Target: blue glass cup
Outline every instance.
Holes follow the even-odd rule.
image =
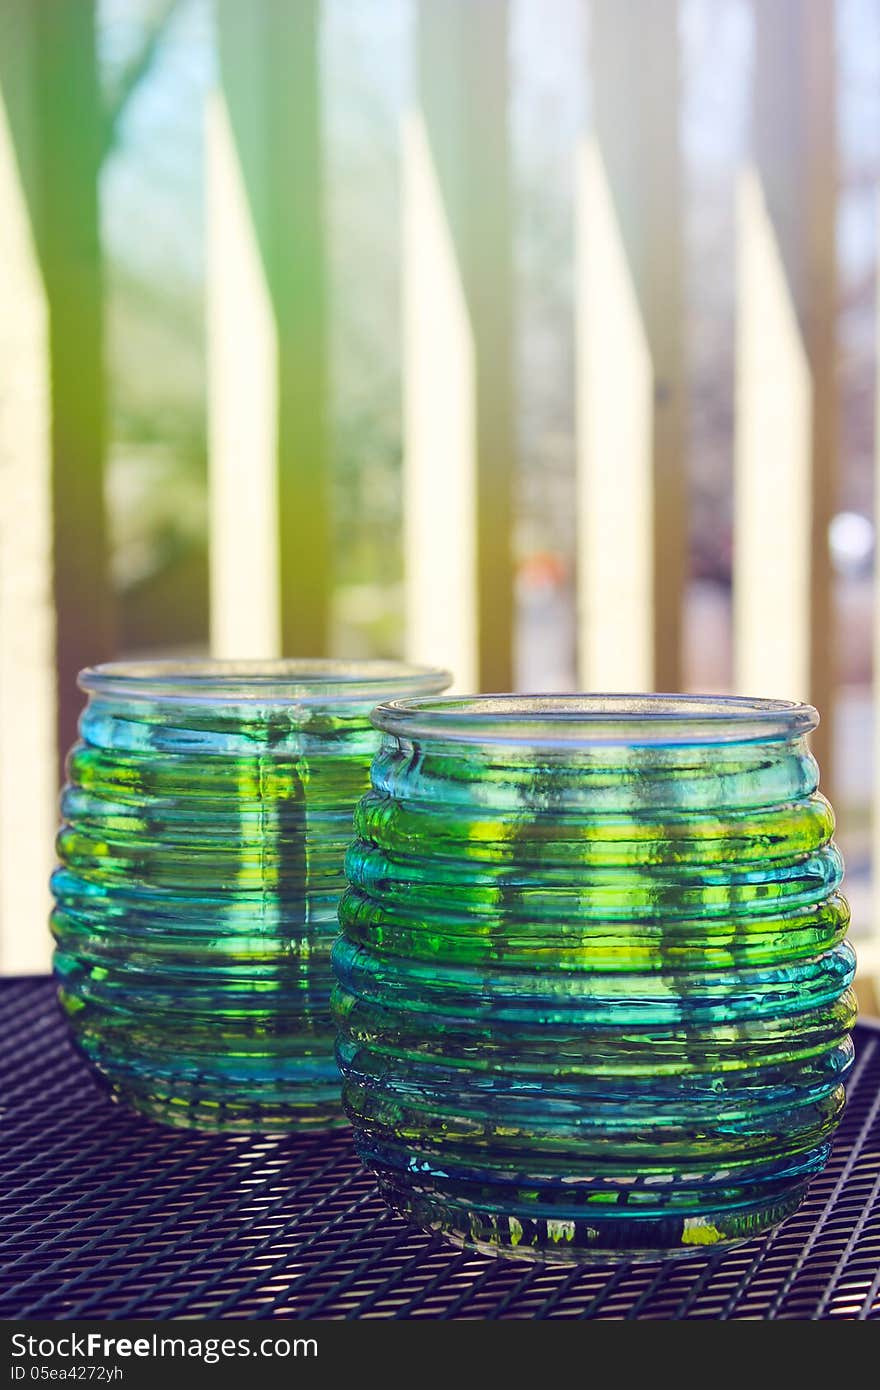
[[[341,937],[333,951],[339,1060],[357,1148],[395,1210],[483,1254],[562,1262],[675,1256],[731,1246],[771,1228],[797,1208],[811,1179],[822,1170],[842,1111],[855,1014],[854,963],[831,807],[818,790],[818,768],[806,741],[818,718],[812,707],[778,701],[668,696],[485,697],[406,700],[383,704],[372,716],[382,738],[347,860],[348,891],[340,904]]]
[[[332,979],[329,961],[354,806],[368,785],[369,764],[380,740],[368,717],[376,701],[398,695],[437,692],[449,682],[445,673],[391,662],[282,661],[114,664],[83,671],[79,683],[88,696],[63,793],[52,921],[59,996],[78,1046],[120,1099],[160,1121],[178,1126],[243,1131],[321,1130],[343,1124],[329,1006]]]

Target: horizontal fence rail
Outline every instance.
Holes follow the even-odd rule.
[[[78,707],[74,671],[114,651],[103,492],[105,429],[97,188],[108,128],[99,110],[93,8],[0,0],[0,864],[0,971],[45,969],[50,955],[45,920],[60,756],[73,739]],[[322,655],[332,648],[328,292],[320,80],[320,0],[267,0],[256,8],[215,0],[220,80],[206,112],[206,264],[211,612],[207,643],[221,656]],[[509,0],[413,0],[415,101],[401,128],[404,586],[408,655],[452,667],[460,690],[511,688],[514,668],[516,457],[514,210],[510,129]],[[593,114],[570,164],[574,197],[578,681],[583,689],[680,689],[688,538],[683,229],[688,200],[680,143],[681,90],[678,1],[584,0],[582,45]],[[835,506],[835,60],[833,0],[784,0],[753,6],[752,140],[736,189],[736,326],[734,668],[739,692],[812,698],[824,716],[816,744],[825,788],[832,787],[835,666],[827,528]],[[880,970],[880,933],[875,926],[862,951],[862,974]]]

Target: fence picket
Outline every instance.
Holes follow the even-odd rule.
[[[8,971],[44,968],[49,958],[47,875],[52,867],[60,761],[75,738],[81,698],[75,684],[79,668],[106,658],[112,649],[112,596],[108,567],[104,495],[105,399],[97,185],[103,129],[97,78],[93,5],[34,5],[28,0],[4,0],[0,23],[0,379],[0,464],[2,475],[0,559],[0,968]]]
[[[592,140],[581,153],[577,189],[579,256],[577,306],[578,372],[577,376],[579,664],[581,682],[586,689],[649,690],[653,682],[653,513],[654,483],[652,462],[653,370],[636,291],[632,282],[599,145]]]
[[[758,178],[751,170],[742,175],[738,198],[738,277],[736,432],[734,496],[734,633],[737,688],[744,694],[802,699],[809,696],[810,502],[807,486],[810,464],[812,403],[809,365],[779,251]]]
[[[51,559],[52,541],[50,403],[48,371],[48,309],[4,104],[0,94],[0,303],[4,305],[0,320],[0,972],[11,973],[45,969],[48,957],[48,934],[43,931],[49,908],[48,877],[51,870],[57,757],[55,639]]]
[[[508,690],[511,684],[513,599],[512,506],[515,442],[512,376],[512,265],[507,89],[508,0],[484,0],[478,7],[465,0],[421,0],[417,11],[420,114],[407,121],[404,140],[404,252],[405,538],[408,651],[453,669],[458,689]]]
[[[478,680],[476,482],[474,346],[464,293],[422,118],[414,112],[405,125],[403,149],[404,222],[403,237],[405,413],[404,494],[404,552],[407,612],[407,649],[411,659],[441,665],[454,672],[458,690],[475,690]]]
[[[873,674],[874,734],[874,793],[872,811],[872,908],[867,942],[859,949],[859,970],[866,977],[873,976],[873,990],[870,1000],[865,1000],[875,1014],[880,1014],[880,563],[875,546]],[[875,524],[880,525],[880,262],[878,262],[875,328]],[[880,197],[877,199],[877,240],[880,247]]]
[[[209,395],[212,502],[212,640],[218,653],[236,655],[325,655],[329,639],[331,587],[325,264],[322,209],[319,68],[320,0],[262,0],[258,6],[241,5],[238,0],[215,0],[223,95],[214,99],[208,121],[211,169],[211,207],[209,271]]]
[[[224,96],[219,92],[212,94],[206,113],[207,214],[206,218],[208,407],[209,449],[211,648],[215,656],[269,658],[279,655],[281,646],[278,489],[278,430],[277,333]]]
[[[835,672],[832,575],[827,535],[834,507],[836,480],[836,414],[834,368],[836,308],[835,218],[836,164],[834,0],[778,0],[773,4],[755,3],[754,167],[745,174],[740,191],[734,566],[736,684],[743,693],[812,699],[823,719],[812,743],[823,771],[823,790],[833,798],[833,695]]]
[[[578,277],[577,327],[579,672],[584,688],[677,690],[681,685],[681,626],[687,538],[683,443],[682,252],[681,160],[678,124],[679,99],[678,0],[657,0],[649,6],[590,0],[594,133],[579,159],[576,241]]]

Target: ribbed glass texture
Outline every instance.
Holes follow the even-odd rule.
[[[833,817],[805,739],[818,717],[808,706],[730,699],[595,696],[413,701],[382,706],[373,718],[384,734],[347,860],[350,887],[339,908],[343,934],[334,950],[339,1059],[357,1147],[393,1207],[459,1243],[491,1254],[570,1262],[677,1254],[737,1243],[769,1228],[797,1209],[809,1180],[823,1168],[843,1105],[855,1011],[840,854],[832,842]]]
[[[448,680],[444,673],[386,663],[281,662],[111,665],[84,672],[79,683],[89,696],[63,794],[52,922],[60,997],[79,1046],[119,1097],[158,1120],[182,1126],[249,1131],[328,1128],[343,1123],[329,1012],[330,962],[345,847],[351,839],[353,807],[368,785],[369,764],[380,738],[368,720],[376,701],[396,695],[442,691]]]

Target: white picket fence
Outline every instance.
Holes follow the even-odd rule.
[[[326,644],[329,577],[319,558],[328,500],[321,483],[326,407],[323,375],[312,359],[322,340],[323,251],[310,218],[319,161],[317,0],[253,7],[217,0],[223,79],[206,112],[207,240],[212,646],[217,654],[258,657],[319,651]],[[404,465],[407,655],[452,668],[460,690],[510,688],[513,633],[512,499],[516,408],[510,349],[513,298],[511,197],[507,135],[506,0],[422,0],[417,10],[421,106],[407,115],[402,128]],[[678,142],[677,0],[591,0],[589,54],[595,118],[571,164],[576,206],[578,677],[582,689],[679,689],[686,534],[682,270],[683,183]],[[833,0],[780,0],[755,6],[754,143],[737,188],[737,285],[734,626],[735,687],[741,692],[813,699],[824,716],[816,750],[830,785],[835,685],[826,533],[833,507],[835,138]],[[53,319],[10,132],[0,103],[0,970],[44,970],[48,962],[46,881],[50,872],[59,727],[53,551],[69,543],[53,512],[53,470],[65,465],[51,449],[52,391],[46,341]],[[876,921],[860,948],[863,979],[880,972],[880,928]],[[311,543],[291,519],[304,510],[314,523]],[[279,110],[289,118],[288,139],[278,139]],[[279,98],[253,103],[254,84]],[[81,665],[93,658],[82,624]]]

